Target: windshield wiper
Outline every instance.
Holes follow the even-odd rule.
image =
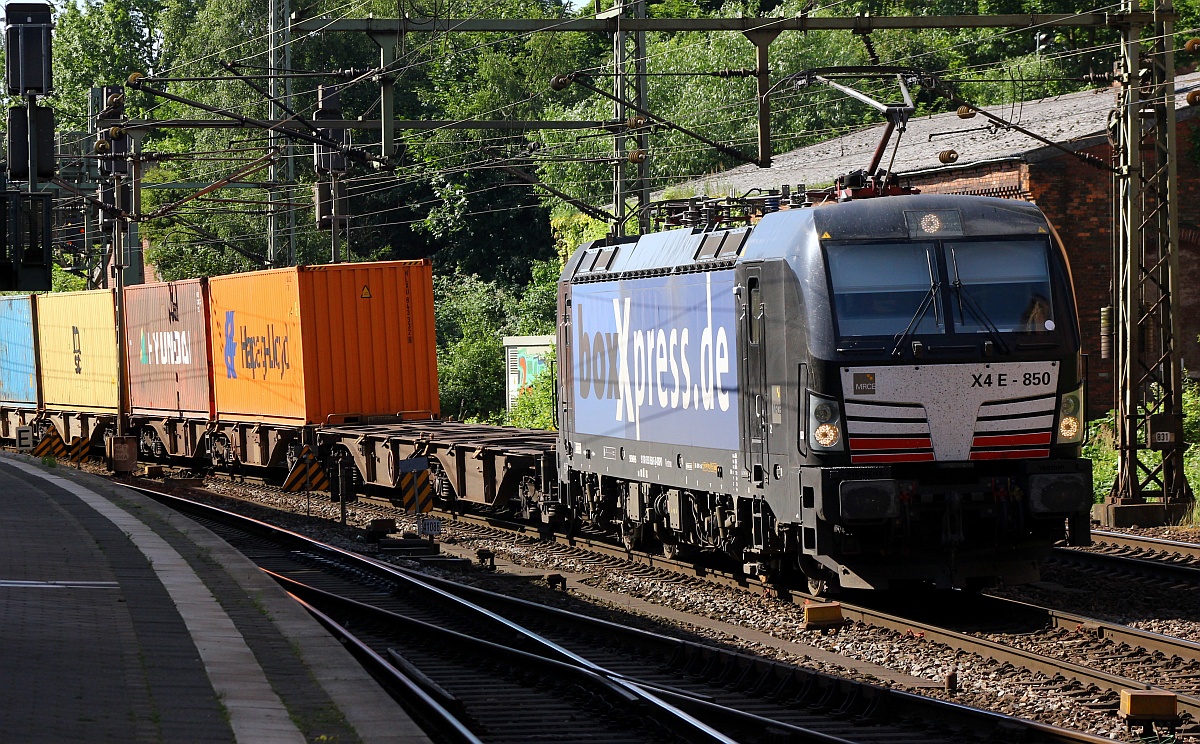
[[[966,289],[961,280],[956,279],[952,285],[959,299],[958,305],[961,318],[965,300],[965,307],[974,320],[991,336],[997,348],[1004,354],[1009,354],[1009,349],[1002,335],[999,330]]]
[[[901,356],[901,349],[906,339],[912,335],[937,296],[941,283],[934,281],[923,298],[919,306],[902,333],[897,336],[896,341],[891,353],[893,357]]]

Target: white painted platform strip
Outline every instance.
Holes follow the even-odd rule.
[[[0,588],[49,588],[53,589],[72,588],[95,588],[114,589],[119,588],[118,582],[98,581],[39,581],[17,580],[0,580]]]
[[[305,739],[289,716],[285,707],[268,682],[262,669],[232,621],[199,577],[178,553],[148,526],[101,495],[71,481],[17,461],[6,459],[5,463],[44,480],[75,495],[122,530],[148,559],[177,607],[198,650],[216,694],[227,711],[236,740],[245,744],[305,744]]]

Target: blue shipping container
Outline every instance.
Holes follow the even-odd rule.
[[[0,296],[0,405],[35,408],[38,402],[37,395],[36,362],[31,295]]]
[[[579,433],[639,441],[739,450],[738,371],[734,270],[726,271],[579,284],[572,288],[574,342],[570,351],[574,374],[575,427]]]

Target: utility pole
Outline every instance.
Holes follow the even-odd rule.
[[[646,125],[635,129],[636,154],[633,160],[636,167],[636,179],[635,192],[637,196],[639,233],[644,234],[651,232],[649,207],[650,201],[649,166],[648,158],[649,146],[649,133]],[[649,109],[647,71],[646,30],[636,30],[634,35],[635,93],[635,105],[642,109]],[[646,18],[646,0],[636,0],[634,6],[634,18],[641,20]]]
[[[605,13],[598,13],[597,18],[612,17],[617,25],[613,37],[613,81],[614,117],[618,125],[614,140],[615,158],[613,164],[613,196],[614,204],[613,213],[615,221],[611,229],[612,237],[620,237],[626,234],[626,192],[624,176],[625,161],[627,157],[627,146],[624,124],[627,120],[626,97],[626,33],[621,27],[624,11],[623,0],[614,0],[614,7]]]
[[[1123,25],[1116,124],[1116,157],[1113,282],[1116,316],[1115,363],[1118,471],[1111,496],[1094,510],[1106,526],[1152,525],[1178,521],[1194,499],[1184,472],[1182,389],[1183,383],[1179,315],[1174,309],[1179,278],[1178,197],[1172,0],[1155,0],[1151,23]],[[1126,0],[1125,12],[1136,15],[1139,0]],[[1162,454],[1142,458],[1141,452],[1148,450]]]
[[[285,262],[290,265],[295,263],[295,211],[292,205],[292,186],[294,182],[294,165],[292,155],[291,141],[278,130],[270,130],[269,146],[281,153],[281,158],[269,166],[268,179],[270,185],[268,191],[268,260],[272,267]],[[285,115],[283,107],[291,108],[291,71],[290,5],[289,0],[268,0],[268,66],[269,118],[274,121],[283,119]],[[281,202],[286,205],[282,214],[279,206]]]

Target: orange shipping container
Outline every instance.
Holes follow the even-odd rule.
[[[217,419],[233,421],[260,421],[279,424],[338,423],[360,416],[400,414],[412,418],[433,416],[439,413],[431,263],[423,260],[296,267],[210,278],[209,283],[213,377]]]
[[[43,387],[44,404],[47,409],[103,413],[115,413],[119,405],[118,390],[118,364],[114,296],[113,289],[96,291],[46,294],[37,296],[37,322],[41,379]]]

